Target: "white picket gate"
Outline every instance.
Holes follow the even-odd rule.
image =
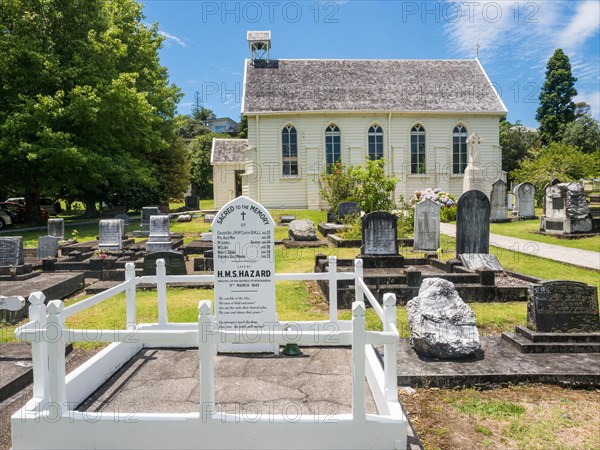
[[[382,308],[364,282],[362,260],[356,260],[353,272],[337,272],[336,257],[329,257],[329,272],[275,274],[275,280],[325,280],[329,282],[329,321],[281,323],[279,329],[261,330],[220,330],[214,320],[211,300],[199,301],[198,323],[173,323],[168,320],[167,287],[169,283],[213,281],[214,275],[167,276],[164,260],[157,260],[157,275],[136,277],[133,263],[126,264],[126,282],[65,308],[62,301],[54,300],[45,305],[42,292],[30,295],[29,322],[14,331],[18,339],[31,342],[34,374],[33,397],[26,405],[12,416],[13,448],[329,448],[374,448],[405,449],[407,422],[397,398],[397,346],[399,335],[396,325],[396,299],[394,294],[385,294]],[[305,415],[291,422],[284,416],[273,415],[248,422],[236,415],[215,412],[214,361],[217,342],[242,343],[245,338],[255,343],[276,342],[282,345],[293,341],[301,345],[339,345],[352,347],[352,413],[331,416]],[[200,390],[198,413],[93,413],[93,421],[89,413],[77,411],[76,407],[87,398],[145,346],[198,348],[200,369]],[[89,330],[65,328],[65,319],[113,297],[122,292],[126,293],[126,328],[121,330]],[[91,341],[111,344],[65,377],[64,343]],[[136,317],[136,285],[156,284],[158,300],[158,324],[138,324]],[[351,321],[337,320],[337,280],[354,280],[356,292]],[[365,296],[383,323],[383,331],[365,331]],[[365,406],[365,377],[377,406],[378,414],[367,414]],[[372,345],[384,345],[384,368],[380,363]],[[294,326],[299,332],[292,335],[285,330]]]

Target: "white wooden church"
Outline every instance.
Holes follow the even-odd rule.
[[[458,197],[462,192],[464,171],[467,164],[467,138],[474,132],[481,138],[480,154],[486,192],[491,192],[491,183],[504,176],[501,170],[501,149],[499,145],[499,119],[507,114],[507,110],[478,60],[333,60],[274,59],[270,58],[271,36],[270,31],[249,31],[247,37],[251,56],[245,63],[242,112],[248,119],[248,139],[236,146],[239,154],[231,155],[231,145],[216,141],[213,145],[214,195],[216,209],[241,193],[270,208],[303,209],[323,209],[327,207],[319,195],[319,175],[336,160],[346,165],[364,164],[367,159],[385,158],[385,173],[398,179],[395,196],[410,197],[415,190],[438,187]]]

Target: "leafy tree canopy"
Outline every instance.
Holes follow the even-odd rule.
[[[516,169],[519,165],[519,161],[527,155],[527,151],[531,148],[538,147],[540,143],[538,139],[537,133],[529,130],[518,121],[514,125],[506,120],[500,121],[500,133],[499,138],[502,151],[502,170],[508,172],[508,178],[512,180],[512,171]]]
[[[587,114],[580,117],[576,120],[568,124],[565,128],[562,141],[564,144],[577,147],[585,153],[592,153],[600,151],[600,129],[598,121],[594,119],[591,115]]]
[[[4,167],[9,167],[11,176],[5,179],[12,190],[24,192],[30,217],[35,217],[40,193],[67,192],[85,201],[90,209],[98,201],[111,201],[115,194],[136,186],[158,193],[162,199],[182,194],[180,186],[167,182],[166,169],[187,178],[185,160],[173,161],[170,152],[178,152],[173,119],[181,93],[176,86],[169,84],[167,71],[159,62],[158,51],[163,41],[156,24],[148,27],[143,24],[142,6],[134,0],[4,0],[0,17],[0,161]]]
[[[210,162],[213,138],[218,138],[223,139],[232,138],[230,135],[210,132],[196,137],[189,143],[188,148],[191,167],[191,177],[192,183],[196,185],[198,193],[201,197],[212,197],[213,193],[213,169]]]

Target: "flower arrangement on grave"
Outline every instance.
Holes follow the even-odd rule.
[[[106,250],[98,249],[99,250],[95,250],[93,254],[93,257],[99,259],[106,259],[110,256]]]
[[[427,188],[422,191],[415,191],[413,195],[410,198],[410,206],[414,209],[415,205],[423,200],[428,199],[440,205],[440,220],[445,223],[456,220],[456,200],[452,194],[443,191],[439,188]]]

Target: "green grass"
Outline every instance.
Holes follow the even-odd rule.
[[[588,238],[576,239],[570,240],[561,238],[533,233],[539,230],[539,220],[529,220],[527,221],[519,221],[503,223],[494,223],[490,225],[490,229],[491,233],[518,238],[526,240],[551,244],[567,247],[595,251],[600,251],[600,236],[596,236]]]
[[[506,270],[516,272],[547,280],[567,280],[583,282],[600,288],[600,275],[596,271],[585,269],[551,260],[523,253],[519,253],[491,246],[490,253],[496,255],[502,266]],[[455,239],[449,236],[441,235],[441,245],[443,252],[440,258],[446,260],[454,257]]]
[[[483,400],[479,398],[479,396],[474,394],[474,395],[458,400],[454,400],[451,402],[459,411],[472,417],[499,419],[505,419],[523,415],[527,409],[524,406],[513,403],[500,400]]]

